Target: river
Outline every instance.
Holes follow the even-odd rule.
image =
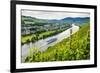
[[[74,24],[72,24],[72,27],[56,35],[43,39],[36,41],[38,42],[33,43],[31,42],[27,44],[22,45],[21,50],[22,62],[24,58],[27,57],[29,52],[30,48],[34,47],[39,48],[39,51],[43,52],[44,51],[50,46],[52,46],[66,38],[70,37],[71,33],[70,35],[70,30],[72,30],[72,34],[73,34],[79,30],[79,26],[77,26]]]

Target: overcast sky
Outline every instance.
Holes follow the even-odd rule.
[[[22,12],[22,15],[27,16],[35,17],[41,19],[59,19],[57,20],[62,19],[66,17],[90,17],[90,14],[88,13],[83,13],[79,12],[81,13],[77,12],[78,13],[74,12],[66,12],[68,11],[64,12],[59,12],[55,11],[57,12],[53,11],[39,11],[25,10],[20,11]]]

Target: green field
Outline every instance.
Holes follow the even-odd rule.
[[[41,39],[43,39],[57,34],[64,31],[66,29],[60,29],[58,30],[53,30],[39,33],[33,34],[22,36],[21,37],[21,43],[23,44],[31,42],[35,42]]]
[[[25,43],[34,42],[43,38],[49,37],[50,36],[54,34],[56,32],[54,31],[46,31],[48,32],[43,32],[39,34],[37,33],[38,34],[34,34],[23,36],[21,38],[21,43]]]
[[[45,52],[41,52],[37,49],[39,48],[31,48],[29,54],[30,55],[26,57],[25,62],[40,62],[55,61],[64,61],[79,60],[85,60],[90,59],[90,24],[89,23],[85,24],[81,26],[79,31],[72,35],[70,35],[72,36],[66,39],[63,39],[62,41],[58,43],[53,46],[48,47],[48,48]],[[40,34],[42,35],[47,34],[45,35],[49,34],[47,32],[45,33]],[[34,55],[32,51],[34,50],[37,52],[34,52]],[[26,37],[28,38],[32,37],[30,36],[31,37]]]

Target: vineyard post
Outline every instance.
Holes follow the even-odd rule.
[[[71,26],[70,31],[70,48],[71,50],[71,46],[72,38],[72,24],[69,26]]]

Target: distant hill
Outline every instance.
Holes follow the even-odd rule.
[[[64,18],[60,20],[49,20],[49,22],[56,23],[77,23],[81,24],[89,21],[91,19],[88,17],[83,17],[85,18],[78,17],[74,18],[70,17],[65,17],[67,18]]]
[[[39,19],[34,17],[28,16],[21,16],[22,24],[30,24],[31,21],[31,24],[35,24],[42,23],[47,23],[48,21],[43,19]]]
[[[58,20],[56,19],[50,19],[52,20],[48,19],[50,20],[46,19],[39,19],[34,17],[28,16],[22,16],[22,24],[26,24],[24,23],[27,22],[32,22],[32,24],[41,23],[62,23],[60,24],[65,23],[75,23],[82,24],[90,21],[90,17],[74,17],[76,18],[68,17]],[[28,24],[29,23],[27,23],[27,24]]]

